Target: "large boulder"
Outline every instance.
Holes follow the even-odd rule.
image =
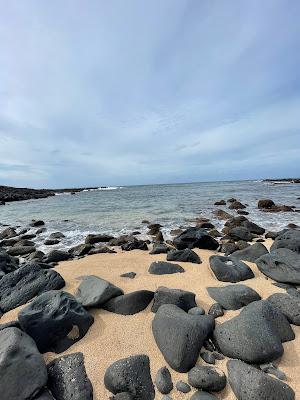
[[[208,366],[197,365],[191,369],[188,373],[188,381],[190,385],[198,389],[209,391],[218,392],[224,389],[226,385],[226,377],[224,373],[220,370],[214,367]]]
[[[108,234],[88,234],[85,240],[86,245],[87,244],[92,245],[96,243],[104,243],[108,242],[113,239],[114,239],[114,237]]]
[[[36,248],[33,246],[13,246],[7,250],[7,253],[12,256],[21,256],[26,255],[32,253],[36,251]]]
[[[259,257],[256,261],[257,266],[261,272],[275,281],[285,283],[300,284],[300,254],[297,253],[287,248],[278,248],[277,250],[273,250],[272,252]]]
[[[94,319],[77,301],[71,294],[61,291],[53,291],[53,290],[42,294],[35,299],[28,305],[19,312],[18,318],[22,329],[34,339],[40,352],[44,353],[50,351],[58,353],[63,352],[80,339],[86,334],[89,328],[93,324]]]
[[[82,281],[79,286],[75,295],[76,299],[86,308],[91,307],[99,307],[114,297],[119,296],[124,294],[123,290],[122,290],[111,283],[103,279],[93,275],[83,276]]]
[[[228,376],[228,381],[237,399],[238,400],[295,400],[295,394],[291,387],[279,380],[272,377],[253,366],[247,364],[239,360],[230,360],[227,362]]]
[[[247,305],[252,302],[257,301],[261,299],[260,295],[253,289],[245,285],[241,284],[233,284],[235,285],[230,285],[222,287],[208,287],[207,290],[208,294],[216,301],[226,310],[236,310]]]
[[[44,292],[54,289],[62,289],[65,285],[65,281],[58,272],[48,269],[42,269],[39,265],[33,264],[29,264],[21,267],[15,271],[5,275],[0,281],[0,309],[5,312],[6,312],[26,303],[34,297]]]
[[[121,245],[121,249],[125,251],[138,250],[148,250],[148,247],[146,241],[142,240],[139,240],[135,238],[133,238],[133,239]]]
[[[221,209],[217,209],[217,210],[212,211],[212,215],[213,214],[220,220],[227,220],[232,218],[232,215]]]
[[[157,242],[159,243],[154,243],[153,246],[152,250],[148,253],[152,255],[157,254],[166,254],[171,249],[165,243],[161,243]]]
[[[261,235],[265,232],[265,229],[254,223],[248,220],[245,216],[241,215],[240,216],[234,217],[231,218],[226,221],[225,226],[229,228],[241,227],[245,228],[250,232],[254,234]]]
[[[246,206],[242,204],[242,203],[238,201],[234,201],[233,203],[232,201],[228,208],[231,209],[238,210],[247,208],[246,207]]]
[[[91,244],[82,243],[69,249],[68,253],[75,257],[79,257],[88,254],[93,247]]]
[[[158,347],[168,364],[175,370],[179,372],[187,372],[196,364],[200,351],[204,341],[211,333],[214,327],[214,321],[213,317],[205,315],[194,315],[188,314],[178,307],[172,304],[165,304],[160,307],[156,313],[152,323],[152,329],[155,340]]]
[[[193,250],[189,249],[186,249],[182,250],[174,250],[170,251],[167,255],[167,261],[187,262],[195,263],[199,264],[202,262],[199,256]]]
[[[159,275],[181,273],[185,272],[185,271],[180,265],[171,263],[170,262],[160,261],[154,261],[156,262],[152,262],[150,266],[148,271],[150,274]]]
[[[201,228],[193,227],[186,230],[180,234],[176,237],[175,237],[173,241],[178,250],[182,250],[188,248],[192,249],[193,248],[199,248],[204,249],[215,250],[219,247],[219,243],[205,231],[206,230]]]
[[[241,261],[235,260],[228,257],[222,256],[218,256],[212,255],[209,259],[210,268],[215,276],[219,281],[235,283],[241,281],[254,278],[254,274],[248,265],[247,265]]]
[[[6,328],[0,332],[0,391],[2,400],[25,400],[33,398],[47,383],[47,372],[46,365],[42,356],[39,352],[33,339],[25,333],[16,328]]]
[[[17,233],[15,229],[11,227],[8,227],[6,228],[2,231],[0,233],[0,240],[5,239],[9,239],[14,237],[17,236]]]
[[[267,249],[262,243],[258,242],[241,250],[236,251],[231,254],[231,257],[237,260],[249,261],[250,262],[255,263],[258,258],[265,254],[269,254]]]
[[[44,260],[46,263],[50,263],[54,262],[55,263],[63,261],[65,261],[71,258],[71,254],[65,251],[56,249],[53,249],[46,255]]]
[[[54,360],[47,365],[48,373],[48,386],[56,400],[93,400],[93,387],[86,373],[83,354],[79,352],[60,357]]]
[[[179,289],[168,288],[161,286],[155,291],[154,295],[154,299],[151,311],[156,313],[160,306],[164,304],[171,304],[175,305],[183,310],[187,312],[192,308],[195,308],[197,305],[195,301],[195,293]]]
[[[258,201],[258,208],[261,209],[270,209],[274,207],[275,205],[274,201],[270,199],[262,199]]]
[[[214,343],[223,354],[231,358],[236,358],[246,362],[260,364],[272,361],[282,356],[284,350],[281,342],[293,340],[295,336],[286,318],[279,310],[275,308],[267,301],[261,300],[250,304],[243,309],[239,315],[221,324],[216,326],[213,336]]]
[[[19,263],[18,259],[9,255],[3,250],[0,249],[0,279],[5,275],[8,273],[12,272],[19,268]]]
[[[271,252],[277,249],[282,248],[286,248],[291,250],[297,253],[300,253],[300,230],[297,230],[292,229],[285,231],[276,237],[272,245],[270,250]]]
[[[266,299],[273,305],[273,306],[277,308],[285,315],[289,322],[295,325],[300,325],[300,295],[299,297],[293,296],[287,293],[275,293],[271,295]]]
[[[104,308],[103,309],[117,314],[126,315],[132,315],[142,311],[147,307],[152,300],[154,295],[154,292],[147,290],[139,290],[112,298],[100,307]]]
[[[246,228],[241,226],[237,226],[230,229],[229,229],[227,234],[234,240],[237,240],[252,241],[253,237],[253,236],[250,231]]]
[[[151,378],[149,357],[146,355],[135,355],[115,362],[108,367],[105,373],[104,380],[104,384],[107,389],[114,394],[123,393],[127,393],[131,395],[133,400],[153,400],[155,396],[154,386]]]

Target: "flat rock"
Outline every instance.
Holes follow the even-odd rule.
[[[295,399],[295,393],[289,386],[281,381],[271,377],[262,371],[239,360],[230,360],[227,362],[228,376],[228,381],[235,395],[238,400],[291,400]]]
[[[132,315],[144,310],[149,304],[152,300],[154,296],[154,292],[147,290],[139,290],[130,293],[111,298],[111,299],[100,307],[106,310],[117,314],[126,315]]]
[[[88,308],[93,307],[99,307],[114,297],[119,296],[124,294],[123,290],[117,287],[111,283],[103,279],[93,275],[83,276],[82,281],[79,286],[75,295],[77,301],[81,303],[84,307]]]
[[[149,254],[153,255],[156,254],[162,254],[169,253],[167,252],[171,249],[166,244],[162,243],[154,243],[153,247]]]
[[[158,371],[155,378],[155,384],[159,392],[163,394],[169,394],[173,388],[173,384],[171,375],[169,370],[167,367],[163,367],[158,370]]]
[[[71,254],[70,254],[67,252],[62,250],[52,249],[45,257],[45,262],[48,263],[56,262],[65,261],[71,258]]]
[[[189,249],[185,249],[183,250],[171,250],[167,255],[167,261],[187,262],[195,263],[199,264],[202,262],[199,256],[193,250]]]
[[[69,249],[69,252],[72,256],[77,257],[85,255],[89,253],[89,251],[94,247],[90,244],[83,243]]]
[[[178,273],[182,273],[186,271],[180,266],[181,265],[170,263],[171,262],[160,261],[156,261],[152,263],[151,264],[148,271],[150,274],[159,275],[171,274]]]
[[[208,366],[203,366],[197,365],[191,369],[188,373],[188,381],[190,385],[198,389],[209,391],[217,392],[223,390],[226,385],[226,377],[224,373],[220,370],[214,367]]]
[[[295,325],[300,325],[300,297],[298,297],[292,296],[287,293],[275,293],[270,296],[267,299],[272,305],[280,310],[286,317],[289,322]]]
[[[195,301],[195,293],[179,289],[168,288],[161,286],[155,291],[153,304],[151,310],[153,312],[157,312],[160,306],[164,304],[171,304],[175,305],[185,311],[189,311],[191,308],[195,308],[197,305]]]
[[[16,328],[6,328],[0,332],[0,374],[1,378],[0,383],[1,400],[23,400],[30,399],[36,395],[47,383],[47,372],[46,365],[42,356],[39,352],[33,339],[25,333]]]
[[[85,242],[86,244],[90,244],[91,245],[97,243],[103,243],[108,242],[115,238],[111,235],[107,234],[90,234],[86,236]]]
[[[290,229],[285,231],[284,231],[276,237],[270,249],[271,253],[272,252],[277,249],[282,248],[286,248],[291,250],[297,253],[300,253],[300,230]]]
[[[231,358],[241,359],[246,362],[259,364],[272,361],[282,356],[284,350],[281,342],[293,340],[295,336],[286,318],[279,310],[275,308],[267,301],[261,300],[250,304],[243,309],[239,315],[217,326],[214,331],[213,338],[216,347],[225,355]]]
[[[253,289],[245,285],[241,284],[236,284],[234,285],[230,285],[222,287],[208,287],[207,290],[208,294],[221,305],[224,309],[229,310],[236,310],[254,301],[257,301],[261,299],[260,295]]]
[[[48,373],[48,386],[56,400],[93,400],[93,387],[86,373],[83,354],[79,352],[60,357],[54,360],[47,365]]]
[[[280,282],[285,283],[300,284],[300,254],[297,253],[287,248],[279,248],[269,253],[264,255],[257,259],[256,262],[257,266],[262,273],[274,280]]]
[[[231,282],[233,283],[246,280],[254,278],[254,274],[250,268],[244,262],[232,259],[229,257],[222,256],[218,256],[214,255],[209,258],[210,267],[216,278],[220,281],[227,282]]]
[[[132,240],[130,240],[125,243],[121,245],[121,249],[125,251],[140,250],[148,250],[148,247],[146,241],[142,240],[139,240],[135,238]]]
[[[36,251],[36,248],[33,246],[13,246],[7,250],[7,253],[12,256],[22,256],[27,254],[32,253]]]
[[[63,352],[80,339],[86,334],[89,328],[93,324],[94,319],[77,301],[71,294],[61,291],[53,291],[53,290],[42,294],[36,298],[19,312],[18,317],[21,328],[34,339],[40,352],[44,353],[50,351],[58,353]]]
[[[104,381],[105,387],[114,394],[125,392],[131,394],[135,400],[153,400],[155,396],[154,386],[151,378],[149,357],[145,355],[137,355],[119,360],[110,365],[105,372]]]
[[[265,254],[268,254],[268,251],[266,247],[261,243],[254,243],[254,244],[245,248],[241,250],[236,251],[231,254],[231,257],[237,260],[242,260],[252,262],[254,263],[260,257]]]
[[[201,315],[190,315],[178,307],[172,304],[165,304],[160,307],[156,313],[152,323],[152,331],[157,345],[168,364],[177,372],[187,372],[196,364],[200,351],[204,341],[213,330],[214,326],[214,320],[211,316]]]
[[[192,249],[193,248],[207,249],[211,250],[215,250],[219,247],[219,243],[212,237],[202,228],[193,227],[184,231],[176,237],[175,237],[173,241],[178,250],[182,250],[188,248]]]
[[[6,312],[26,303],[34,297],[44,292],[54,289],[62,289],[65,285],[65,281],[58,272],[49,269],[47,270],[41,268],[37,265],[33,264],[29,264],[21,267],[15,271],[5,275],[0,281],[0,309],[5,312]]]

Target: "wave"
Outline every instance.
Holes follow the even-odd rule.
[[[83,192],[87,192],[100,191],[105,191],[114,190],[121,189],[124,187],[107,186],[109,187],[101,187],[93,189],[84,189]]]

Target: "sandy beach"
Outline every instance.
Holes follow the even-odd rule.
[[[55,268],[63,277],[66,283],[65,291],[74,294],[80,282],[78,278],[84,275],[96,275],[109,281],[123,289],[125,293],[141,289],[148,289],[154,291],[160,286],[183,289],[196,293],[196,303],[207,311],[215,301],[207,295],[206,286],[225,286],[227,283],[220,282],[214,277],[209,267],[208,258],[214,254],[221,254],[213,251],[194,249],[202,260],[202,264],[178,263],[184,268],[186,272],[170,275],[150,275],[147,270],[152,261],[166,260],[165,254],[151,255],[144,251],[137,250],[126,252],[118,250],[117,254],[101,254],[93,255],[77,260],[62,262]],[[152,334],[151,325],[154,315],[151,311],[151,303],[145,310],[137,314],[130,316],[117,315],[100,309],[90,311],[96,320],[84,338],[69,348],[63,355],[83,351],[87,373],[93,385],[94,391],[94,400],[108,399],[111,395],[104,387],[103,378],[106,368],[114,361],[136,354],[146,354],[150,357],[151,371],[153,380],[158,369],[167,365],[155,342]],[[283,344],[285,352],[282,358],[276,364],[288,376],[287,383],[295,390],[296,398],[299,398],[300,388],[299,378],[300,372],[300,327],[292,325],[297,339]],[[259,272],[255,264],[248,263],[255,274],[255,278],[242,282],[257,291],[263,299],[276,292],[285,291],[273,285],[272,281]],[[23,306],[6,313],[1,319],[1,323],[16,319],[18,312]],[[216,395],[221,399],[230,400],[236,398],[228,385],[225,390]],[[187,395],[174,389],[170,394],[173,399],[180,399],[189,398],[193,391]],[[225,315],[216,320],[217,324],[238,314],[240,310],[235,311],[225,311]],[[180,379],[187,381],[187,374],[181,374],[170,369],[174,384]],[[120,274],[132,271],[137,272],[135,279],[121,278]],[[226,360],[216,361],[216,366],[226,372]],[[53,353],[48,353],[44,355],[47,362],[59,356]],[[156,390],[156,398],[159,399],[163,396]],[[197,363],[206,365],[200,357]],[[272,242],[268,240],[265,244],[268,248]]]

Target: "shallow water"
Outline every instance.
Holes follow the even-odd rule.
[[[139,186],[133,186],[86,192],[81,192],[75,195],[62,194],[44,199],[10,203],[0,208],[0,222],[5,224],[26,226],[32,219],[41,219],[46,222],[47,230],[41,237],[41,241],[52,232],[61,231],[67,236],[60,244],[52,247],[63,247],[79,244],[88,233],[110,233],[117,235],[137,230],[144,235],[147,230],[146,225],[141,223],[144,219],[154,222],[159,222],[164,226],[163,231],[168,237],[171,229],[191,225],[195,222],[195,218],[201,216],[210,218],[217,228],[221,228],[223,223],[214,218],[212,211],[217,208],[221,208],[232,214],[236,215],[235,211],[229,209],[225,206],[214,206],[214,201],[234,197],[244,203],[248,204],[249,219],[270,230],[278,230],[285,227],[290,221],[300,225],[300,213],[265,213],[257,210],[257,200],[264,198],[270,198],[276,203],[280,204],[293,205],[300,209],[300,184],[286,184],[280,185],[257,181],[234,181],[229,182],[218,182]]]

